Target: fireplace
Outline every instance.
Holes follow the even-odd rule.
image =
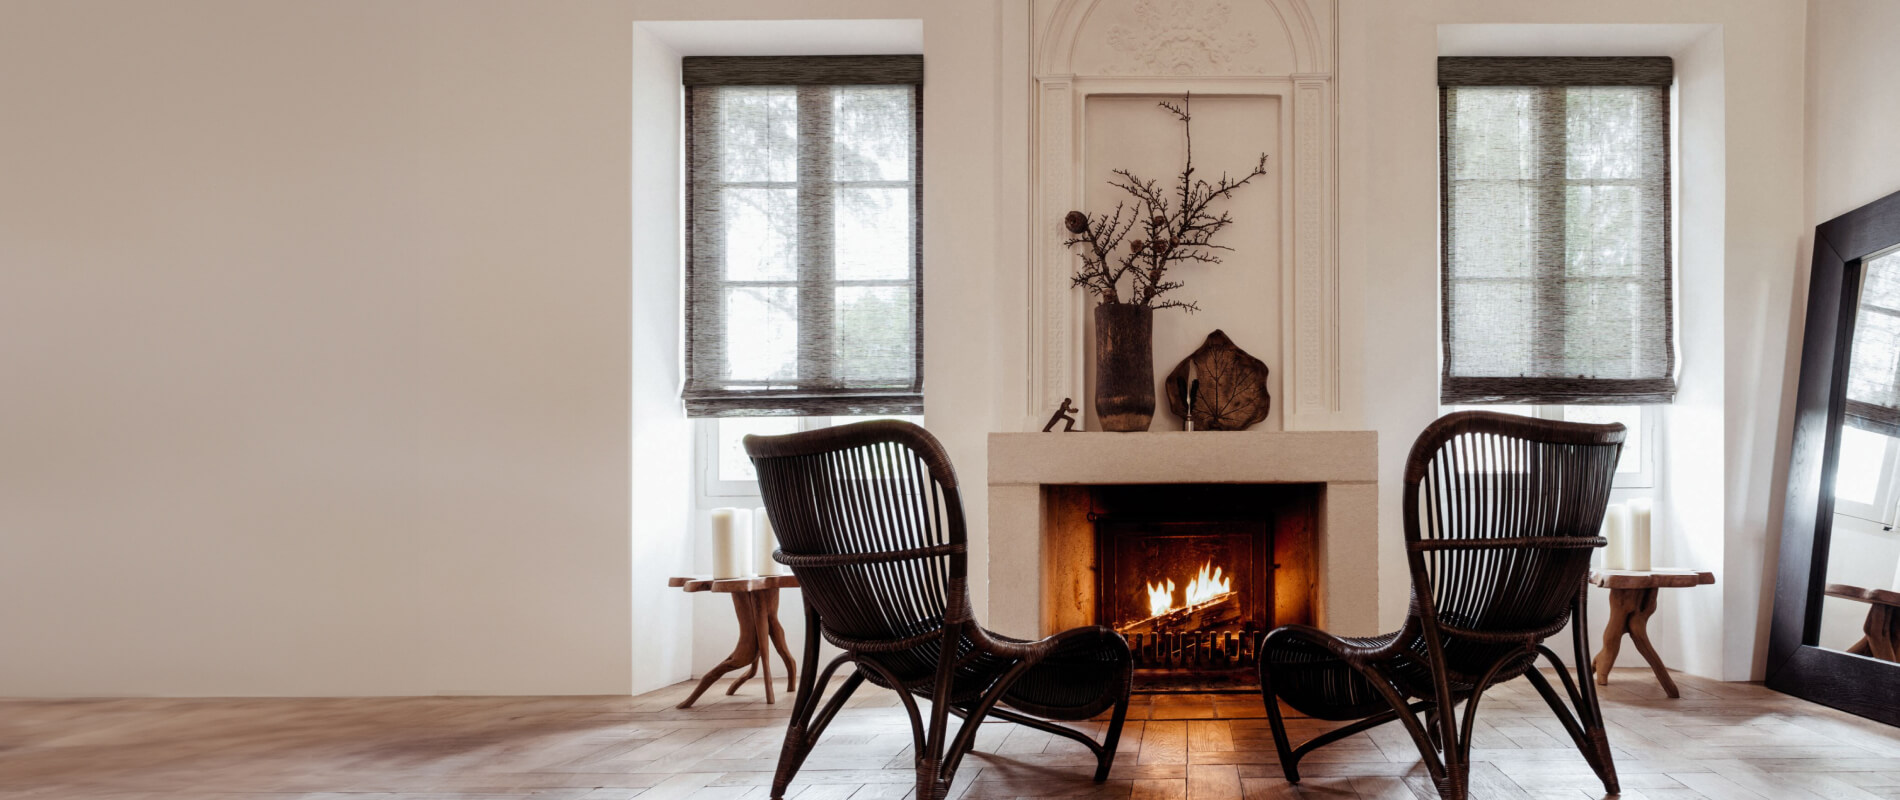
[[[987,578],[977,599],[992,629],[1015,635],[1046,635],[1111,618],[1097,603],[1101,588],[1096,522],[1100,519],[1182,523],[1248,523],[1250,539],[1265,542],[1266,575],[1246,576],[1223,564],[1222,579],[1232,576],[1237,590],[1257,580],[1271,598],[1270,618],[1254,620],[1261,630],[1288,623],[1313,623],[1339,635],[1364,636],[1379,633],[1377,436],[1365,431],[1154,432],[992,433],[989,440]],[[1251,660],[1253,637],[1236,635],[1229,665],[1217,668],[1185,658],[1178,667],[1157,667],[1156,651],[1145,652],[1138,685],[1150,691],[1171,681],[1177,692],[1227,681],[1253,682]],[[1192,575],[1173,575],[1178,591],[1200,571],[1198,562]]]
[[[1066,578],[1052,583],[1073,595],[1060,600],[1076,623],[1109,625],[1127,638],[1136,658],[1136,690],[1155,692],[1251,691],[1256,684],[1255,660],[1259,639],[1278,624],[1313,621],[1313,542],[1320,492],[1318,484],[1163,484],[1049,487],[1062,536]]]

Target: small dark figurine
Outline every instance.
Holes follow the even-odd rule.
[[[1077,410],[1072,406],[1072,398],[1064,398],[1061,405],[1042,430],[1049,433],[1059,421],[1066,422],[1062,432],[1074,432],[1076,421],[1073,415]]]

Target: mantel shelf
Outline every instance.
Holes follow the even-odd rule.
[[[1210,432],[1153,432],[1123,433],[1079,432],[1061,433],[991,433],[989,440],[989,482],[993,485],[1196,483],[1374,483],[1377,479],[1377,434],[1373,431]]]

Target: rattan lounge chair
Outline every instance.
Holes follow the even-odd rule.
[[[845,652],[820,670],[807,668],[801,679],[771,795],[780,799],[834,714],[864,681],[897,691],[912,724],[918,800],[943,799],[984,718],[992,716],[1083,742],[1096,755],[1095,781],[1107,779],[1128,708],[1132,663],[1126,640],[1108,627],[1075,628],[1033,643],[989,633],[976,623],[968,595],[966,528],[954,470],[940,444],[922,428],[902,421],[871,421],[783,436],[747,436],[744,443],[756,467],[763,498],[782,546],[775,557],[799,576],[806,613],[805,663],[816,664],[820,636]],[[1084,721],[1113,709],[1103,742],[1047,720]],[[820,709],[820,696],[836,670],[847,661],[856,667]],[[964,719],[953,735],[946,724],[952,713]],[[929,699],[929,708],[921,711],[915,697]]]
[[[1599,533],[1625,431],[1622,425],[1585,425],[1485,412],[1461,412],[1442,417],[1418,436],[1405,467],[1403,516],[1413,600],[1403,627],[1396,633],[1364,638],[1336,637],[1310,626],[1288,625],[1268,634],[1260,663],[1261,688],[1286,780],[1298,782],[1298,760],[1318,747],[1395,720],[1404,724],[1444,800],[1466,799],[1473,721],[1485,689],[1522,676],[1542,695],[1609,793],[1618,793],[1618,783],[1591,675],[1585,608],[1585,584],[1593,549],[1605,544]],[[1307,716],[1330,721],[1355,721],[1291,748],[1277,698]],[[1573,642],[1577,679],[1542,641],[1568,624]],[[1539,654],[1549,660],[1561,680],[1568,705],[1534,664]]]

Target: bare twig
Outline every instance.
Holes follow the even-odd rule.
[[[1073,277],[1073,284],[1099,296],[1104,304],[1121,303],[1120,287],[1125,279],[1131,294],[1127,302],[1157,308],[1180,308],[1192,312],[1199,307],[1193,302],[1162,299],[1162,295],[1184,285],[1179,281],[1164,280],[1168,269],[1181,262],[1217,264],[1223,261],[1214,251],[1232,251],[1229,247],[1212,243],[1213,236],[1233,222],[1225,210],[1216,215],[1209,209],[1216,200],[1230,200],[1235,191],[1266,173],[1267,156],[1264,152],[1249,173],[1236,179],[1224,173],[1213,183],[1196,178],[1192,159],[1191,94],[1178,103],[1162,100],[1158,105],[1172,113],[1183,126],[1184,162],[1172,192],[1164,193],[1154,180],[1143,179],[1126,169],[1115,169],[1110,184],[1131,196],[1133,207],[1118,203],[1112,214],[1091,216],[1073,211],[1064,221],[1071,236],[1063,241],[1083,262]],[[1139,229],[1139,238],[1128,238]]]

